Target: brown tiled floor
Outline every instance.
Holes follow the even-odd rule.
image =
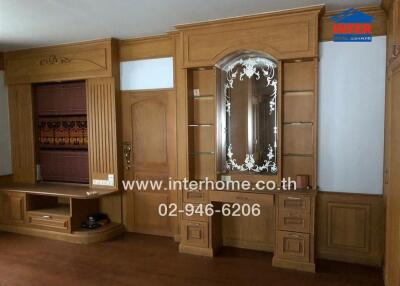
[[[77,245],[61,242],[7,233],[0,233],[0,285],[38,285],[42,286],[53,285],[139,285],[238,285],[307,286],[320,285],[333,286],[360,285],[364,286],[383,285],[381,269],[328,261],[318,261],[318,274],[312,274],[274,268],[271,266],[272,254],[260,252],[230,248],[224,248],[219,256],[212,258],[208,258],[179,254],[177,245],[172,239],[141,235],[126,234],[112,241],[90,245]]]

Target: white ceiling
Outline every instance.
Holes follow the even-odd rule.
[[[122,39],[161,34],[172,30],[175,25],[258,13],[325,3],[328,10],[380,4],[380,0],[139,0],[0,0],[0,51],[6,51],[34,47],[89,40],[109,37],[113,37]]]

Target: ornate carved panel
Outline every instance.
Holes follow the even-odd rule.
[[[318,15],[321,10],[321,6],[281,12],[269,13],[260,15],[230,19],[197,24],[176,26],[178,30],[182,31],[183,39],[183,58],[185,67],[212,66],[226,55],[239,50],[256,50],[265,52],[280,60],[285,59],[311,57],[317,56],[318,48]]]
[[[35,49],[6,53],[5,60],[6,80],[7,84],[41,82],[45,82],[57,80],[68,80],[108,76],[112,76],[112,55],[111,51],[112,43],[112,39],[92,42]]]

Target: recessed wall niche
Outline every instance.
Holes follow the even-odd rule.
[[[89,184],[87,116],[85,81],[75,81],[73,82],[49,83],[34,85],[34,93],[37,135],[37,159],[38,171],[37,180],[43,181],[76,183]]]

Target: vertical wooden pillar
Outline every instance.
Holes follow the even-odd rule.
[[[11,135],[13,180],[17,183],[35,183],[36,179],[35,162],[35,146],[33,106],[32,88],[30,84],[22,84],[20,85],[10,85],[8,88],[9,99],[10,119]]]

